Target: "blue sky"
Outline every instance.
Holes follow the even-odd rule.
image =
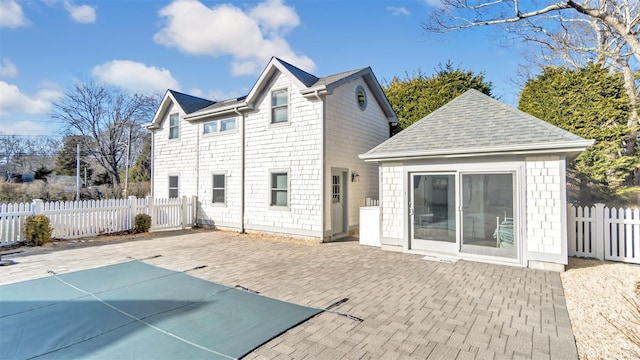
[[[319,77],[370,65],[379,81],[384,82],[396,76],[403,78],[420,69],[430,76],[438,66],[449,61],[463,69],[485,73],[485,78],[494,84],[494,95],[508,104],[516,106],[519,89],[511,80],[516,79],[523,49],[515,45],[506,47],[498,39],[498,29],[479,28],[441,35],[423,32],[421,24],[439,0],[267,0],[263,1],[129,0],[96,1],[88,0],[0,0],[0,133],[26,135],[60,134],[61,124],[50,119],[51,105],[78,81],[97,81],[119,86],[131,92],[164,92],[168,88],[210,99],[218,100],[247,94],[271,56],[277,56]]]

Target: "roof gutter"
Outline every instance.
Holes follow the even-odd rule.
[[[438,150],[429,152],[425,151],[404,152],[381,154],[360,154],[358,157],[366,162],[375,161],[406,160],[436,158],[452,158],[501,155],[518,155],[535,154],[556,153],[561,152],[565,153],[582,152],[588,147],[594,144],[594,140],[585,140],[568,143],[541,144],[537,146],[523,149],[521,145],[515,145],[503,147],[470,148],[453,151],[446,151]]]
[[[191,121],[200,120],[209,117],[217,115],[222,115],[227,114],[236,113],[241,110],[248,110],[252,109],[249,104],[245,102],[240,105],[236,104],[232,106],[222,107],[209,111],[201,113],[194,113],[186,116],[183,118],[187,121]]]

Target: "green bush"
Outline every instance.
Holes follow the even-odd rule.
[[[137,215],[136,215],[134,220],[135,224],[135,232],[137,233],[148,232],[151,226],[151,218],[149,215],[143,214],[139,214]]]
[[[30,216],[25,219],[25,241],[27,245],[34,246],[41,246],[46,243],[50,241],[52,230],[50,226],[50,220],[46,216],[42,215],[38,215],[34,216]]]

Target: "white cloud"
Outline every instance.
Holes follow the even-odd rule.
[[[186,53],[196,55],[207,55],[215,57],[227,55],[232,55],[232,71],[233,75],[258,74],[272,56],[276,56],[305,70],[312,72],[316,70],[316,65],[309,57],[295,53],[282,35],[299,25],[300,21],[294,9],[283,4],[283,0],[268,0],[246,11],[229,4],[216,5],[210,8],[195,0],[176,0],[159,11],[159,15],[166,20],[165,27],[154,35],[154,40],[159,44],[169,47],[175,47]]]
[[[442,0],[424,0],[424,3],[430,6],[434,7],[438,7],[439,8],[444,6],[442,5],[444,5]]]
[[[22,93],[17,86],[0,80],[0,94],[3,94],[0,98],[0,115],[7,115],[13,113],[46,114],[51,110],[52,103],[58,99],[63,95],[62,91],[54,84],[48,83],[43,83],[36,95],[30,96]]]
[[[406,8],[402,7],[396,7],[390,6],[386,8],[395,16],[403,15],[407,16],[411,14],[410,13]]]
[[[93,77],[97,80],[108,84],[115,85],[130,91],[146,93],[163,93],[168,89],[180,90],[179,82],[173,78],[169,70],[152,66],[148,66],[142,63],[125,60],[114,60],[94,67],[92,71]]]
[[[259,4],[248,13],[250,17],[258,21],[263,28],[270,34],[283,34],[296,27],[300,24],[300,20],[297,14],[293,8],[284,5],[283,0],[268,0]]]
[[[220,90],[214,90],[206,92],[198,88],[194,88],[189,91],[189,94],[198,97],[215,101],[221,101],[229,99],[236,98],[246,95],[250,91],[248,90],[244,93],[236,92],[238,91],[227,92]]]
[[[74,20],[75,21],[81,23],[94,23],[96,19],[96,13],[95,8],[88,5],[81,5],[75,6],[69,2],[65,2],[64,6]]]
[[[0,27],[5,27],[14,28],[27,25],[29,22],[24,15],[21,6],[14,0],[0,0]]]
[[[0,127],[2,130],[0,133],[4,135],[11,135],[15,134],[26,135],[52,135],[50,130],[45,124],[47,123],[40,123],[28,120],[10,121],[4,121],[0,120]]]
[[[18,72],[17,68],[9,59],[5,58],[4,57],[0,63],[0,77],[11,78],[13,78],[17,76]]]

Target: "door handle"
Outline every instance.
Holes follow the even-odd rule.
[[[409,215],[412,216],[414,215],[414,209],[412,205],[412,202],[409,202]]]

